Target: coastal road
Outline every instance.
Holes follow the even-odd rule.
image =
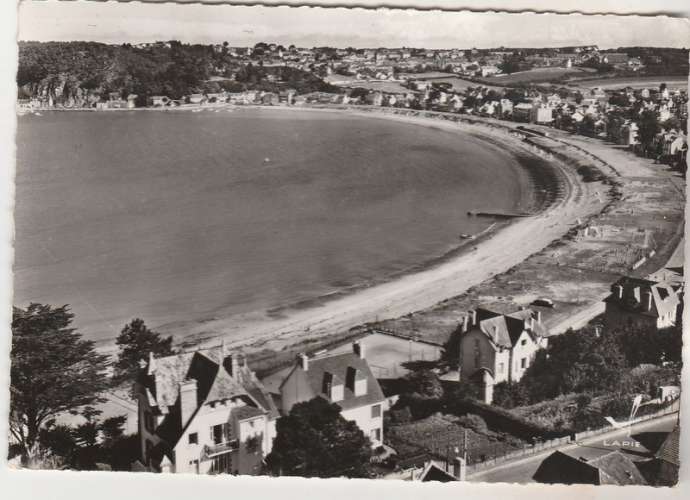
[[[569,444],[559,448],[553,448],[527,458],[515,460],[468,476],[468,481],[477,482],[533,483],[532,477],[544,459],[557,450],[565,451],[577,450],[578,454],[585,457],[590,453],[595,452],[599,453],[601,449],[618,450],[628,455],[633,461],[647,458],[655,452],[659,443],[659,438],[670,432],[676,424],[678,419],[678,412],[655,419],[633,425],[631,429],[615,429],[610,432],[584,439],[578,442]],[[656,446],[650,445],[649,441],[656,442]]]

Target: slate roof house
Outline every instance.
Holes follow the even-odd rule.
[[[282,412],[287,415],[296,403],[308,401],[316,397],[321,397],[332,403],[336,403],[341,409],[341,414],[346,420],[354,421],[371,441],[373,446],[379,446],[383,441],[383,410],[386,399],[365,358],[365,347],[358,342],[353,342],[353,352],[322,357],[309,358],[304,354],[300,354],[298,361],[283,381],[280,387]]]
[[[460,343],[460,374],[462,380],[471,380],[480,384],[484,391],[484,401],[490,405],[493,395],[493,386],[500,382],[517,382],[528,368],[537,351],[547,346],[548,332],[541,320],[541,312],[524,309],[508,314],[501,314],[482,308],[466,313],[462,323]]]
[[[183,473],[210,473],[257,474],[262,460],[270,451],[275,434],[275,424],[279,413],[270,395],[245,363],[233,354],[227,355],[223,345],[217,348],[188,352],[161,358],[149,357],[135,386],[139,412],[139,432],[143,466],[152,471]]]
[[[630,277],[622,277],[611,288],[611,294],[604,299],[605,305],[604,322],[613,327],[622,325],[635,326],[642,328],[667,328],[676,324],[676,318],[680,300],[677,290],[670,283]]]
[[[566,451],[566,452],[558,450],[547,457],[541,464],[533,477],[536,482],[551,484],[581,484],[604,485],[647,485],[646,481],[633,461],[619,451],[598,450],[602,453],[588,457],[577,456],[578,450]]]
[[[655,455],[652,464],[654,470],[653,476],[655,485],[662,486],[672,486],[677,485],[680,465],[679,440],[680,427],[676,426],[668,435]]]

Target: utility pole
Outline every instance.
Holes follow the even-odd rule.
[[[466,427],[464,430],[463,449],[463,458],[465,461],[466,464],[467,462],[467,445],[468,431]]]

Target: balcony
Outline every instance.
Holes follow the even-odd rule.
[[[233,439],[228,441],[221,443],[213,445],[204,445],[203,449],[202,454],[203,459],[210,459],[223,454],[233,452],[239,449],[239,439]]]

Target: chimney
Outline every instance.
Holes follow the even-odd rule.
[[[460,481],[466,481],[466,462],[464,458],[460,457],[455,457],[453,461],[453,475]]]
[[[152,351],[149,352],[148,370],[147,375],[151,375],[155,373],[156,367],[155,359]]]
[[[361,359],[365,359],[365,348],[363,344],[359,341],[354,341],[352,345],[353,347],[353,352]]]
[[[230,355],[231,365],[231,371],[230,375],[233,377],[237,377],[238,376],[239,368],[239,361],[237,356],[234,353]]]
[[[653,299],[651,291],[648,291],[644,293],[645,305],[646,311],[648,312],[652,310],[652,307]]]
[[[477,322],[477,311],[475,310],[471,310],[470,313],[472,317],[472,326],[476,326]]]
[[[469,315],[470,314],[465,314],[462,324],[462,333],[466,333],[468,331]]]
[[[186,425],[197,407],[197,382],[193,379],[186,379],[180,386],[179,391],[181,422],[182,428]]]
[[[300,366],[304,371],[308,371],[309,360],[307,355],[301,352],[298,356],[298,361]]]

